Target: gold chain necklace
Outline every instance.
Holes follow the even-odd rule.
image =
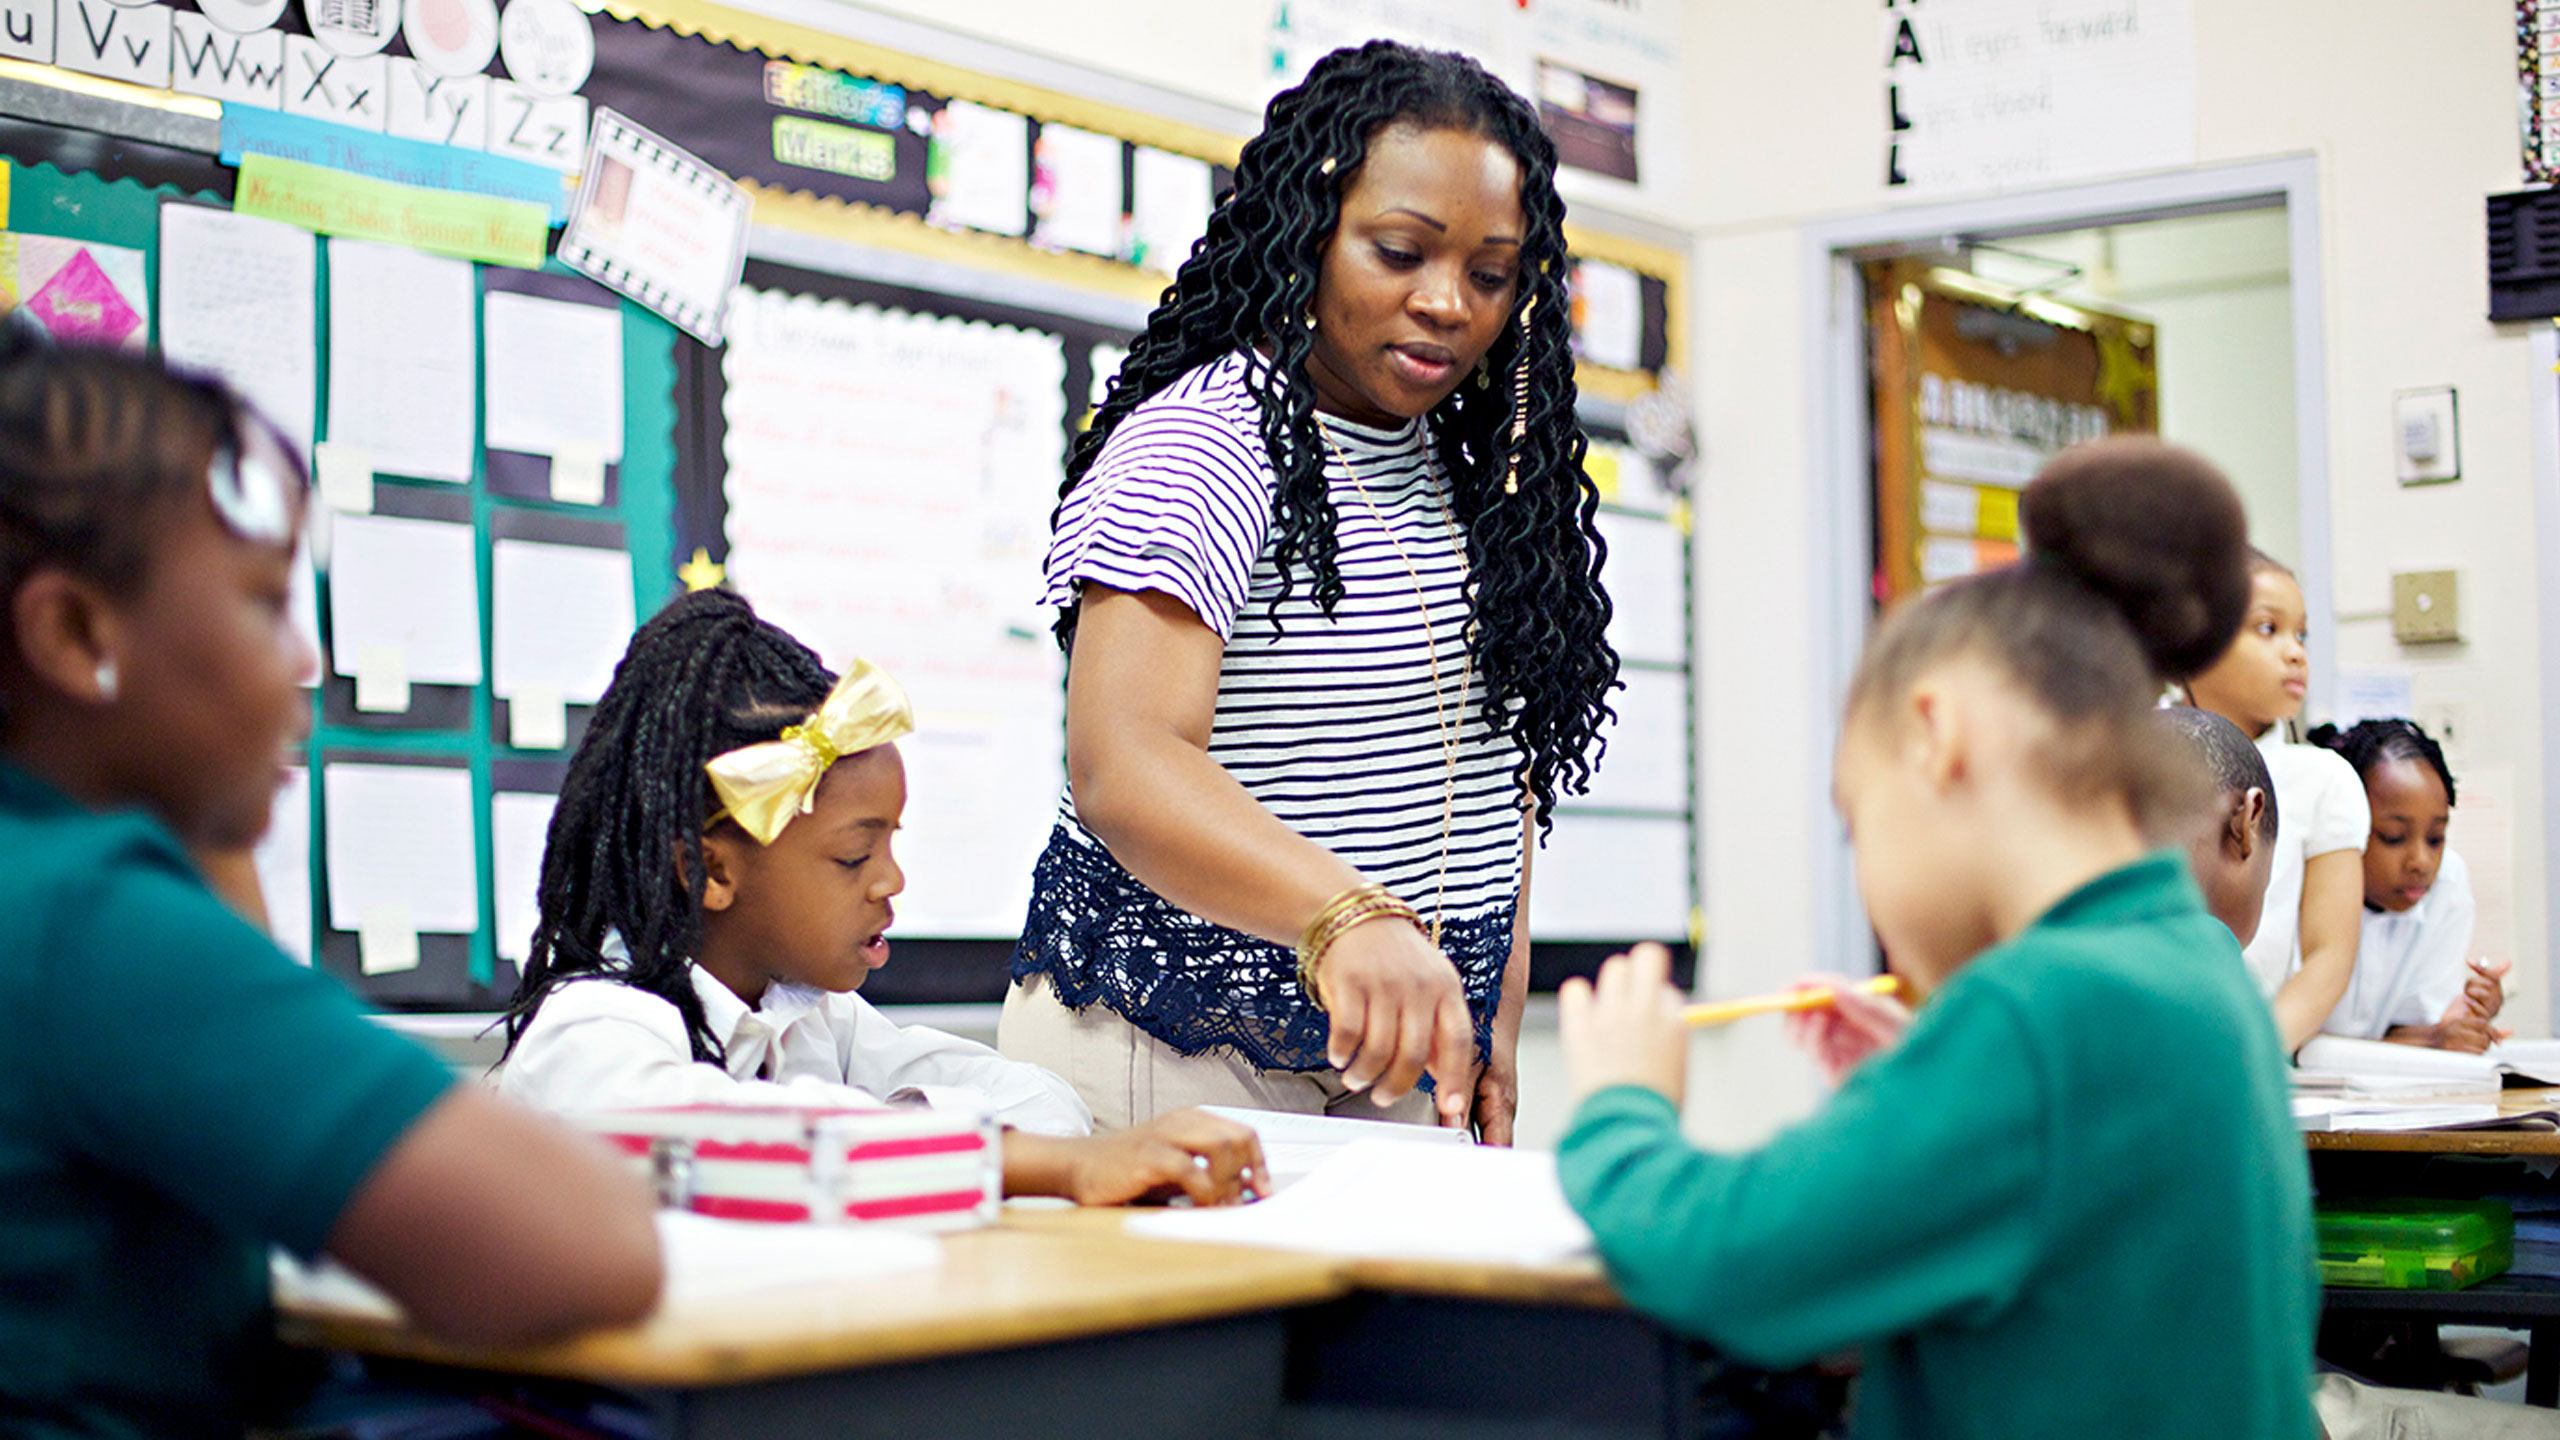
[[[1435,723],[1445,760],[1442,832],[1432,916],[1426,932],[1435,949],[1440,944],[1454,815],[1454,793],[1465,717],[1464,706],[1471,690],[1474,659],[1472,645],[1463,642],[1472,636],[1472,622],[1461,637],[1465,658],[1456,701],[1457,714],[1453,722],[1450,703],[1443,689],[1428,601],[1419,571],[1394,528],[1389,525],[1360,474],[1318,419],[1317,432],[1334,461],[1338,463],[1408,573],[1420,612],[1434,703]],[[1460,572],[1460,592],[1463,601],[1471,572],[1452,494],[1443,509]]]

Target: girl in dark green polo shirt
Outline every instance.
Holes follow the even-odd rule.
[[[638,1318],[652,1306],[660,1275],[647,1195],[601,1148],[449,1078],[432,1056],[370,1024],[336,982],[297,965],[210,894],[186,852],[245,848],[263,831],[285,748],[308,726],[310,646],[288,620],[288,575],[305,492],[300,467],[274,433],[219,384],[168,375],[146,358],[99,350],[35,348],[0,328],[0,857],[0,1297],[0,1431],[13,1436],[238,1435],[268,1329],[267,1249],[330,1253],[384,1287],[421,1327],[462,1339],[510,1340]]]
[[[2248,592],[2245,516],[2225,480],[2197,457],[2142,440],[2066,451],[2025,492],[2027,562],[1942,588],[1887,619],[1852,684],[1834,786],[1854,846],[1860,888],[1892,968],[1927,999],[1898,1043],[1877,1051],[1852,1014],[1813,1027],[1818,1053],[1848,1074],[1826,1109],[1751,1154],[1704,1154],[1681,1139],[1678,1108],[1687,1043],[1658,947],[1620,958],[1563,996],[1564,1047],[1581,1105],[1559,1156],[1565,1186],[1629,1301],[1749,1362],[1786,1367],[1855,1346],[1866,1359],[1855,1428],[1863,1436],[2307,1436],[2315,1286],[2305,1161],[2288,1112],[2283,1054],[2230,933],[2205,911],[2179,856],[2146,852],[2146,822],[2186,812],[2195,772],[2144,717],[2162,682],[2212,662],[2238,628]]]

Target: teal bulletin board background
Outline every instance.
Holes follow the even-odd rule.
[[[492,517],[511,509],[621,524],[631,559],[636,615],[645,620],[677,590],[674,511],[676,328],[633,302],[623,299],[624,449],[614,503],[596,507],[493,495],[487,485],[485,445],[476,434],[474,476],[468,487],[379,476],[376,490],[418,489],[448,496],[467,488],[477,551],[483,679],[471,696],[466,730],[388,730],[326,721],[317,687],[312,692],[313,731],[304,753],[310,772],[311,953],[317,964],[327,929],[328,887],[321,764],[324,754],[406,756],[463,761],[473,778],[480,913],[478,930],[469,938],[469,975],[480,987],[497,977],[490,816],[493,764],[510,760],[565,763],[569,751],[520,751],[492,738]],[[159,212],[165,198],[220,204],[218,196],[11,163],[7,227],[13,233],[50,235],[143,251],[152,299],[150,336],[155,347],[159,337]],[[317,270],[315,439],[328,437],[328,240],[322,236]],[[326,671],[329,641],[329,575],[319,574],[320,649]],[[503,1003],[504,993],[480,997],[455,996],[452,1003]],[[475,380],[475,432],[483,421],[477,414],[485,375]],[[556,262],[546,262],[545,273],[581,278]],[[367,990],[363,977],[349,974],[349,983]]]

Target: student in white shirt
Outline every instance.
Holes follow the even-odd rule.
[[[851,992],[888,959],[892,901],[905,880],[890,850],[906,800],[903,766],[893,741],[913,728],[912,712],[894,680],[857,660],[840,683],[809,650],[728,592],[702,591],[679,598],[637,632],[575,755],[548,835],[529,961],[505,1022],[509,1048],[494,1077],[501,1092],[561,1113],[677,1103],[917,1103],[987,1107],[1005,1126],[1006,1191],[1107,1204],[1182,1194],[1199,1203],[1231,1202],[1261,1191],[1265,1166],[1251,1130],[1192,1109],[1100,1137],[1075,1090],[1054,1074],[937,1030],[897,1026]]]
[[[2365,910],[2358,961],[2346,994],[2324,1028],[2333,1034],[2479,1052],[2510,1032],[2493,1025],[2504,1000],[2503,977],[2509,962],[2465,961],[2476,913],[2466,865],[2445,843],[2457,787],[2440,748],[2420,727],[2404,719],[2370,719],[2343,731],[2324,725],[2309,733],[2310,742],[2336,752],[2358,774],[2370,804],[2371,828],[2363,860]]]
[[[2302,592],[2289,570],[2261,552],[2252,551],[2252,601],[2242,629],[2220,659],[2186,685],[2191,703],[2229,719],[2258,743],[2275,783],[2280,830],[2259,931],[2243,952],[2251,973],[2271,1002],[2282,1042],[2290,1053],[2321,1028],[2350,983],[2360,938],[2361,852],[2370,823],[2363,789],[2346,763],[2327,751],[2283,740],[2281,726],[2300,712],[2308,681],[2306,612]]]

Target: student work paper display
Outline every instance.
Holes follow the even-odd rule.
[[[491,795],[491,830],[495,952],[498,958],[523,963],[529,958],[530,940],[537,923],[539,881],[548,828],[557,805],[555,795],[500,791]]]
[[[485,297],[485,426],[487,448],[553,456],[570,447],[588,447],[607,464],[622,460],[623,416],[622,316],[619,307],[571,303],[506,292],[492,292]]]
[[[591,704],[600,699],[635,627],[635,601],[629,556],[623,551],[502,539],[492,543],[493,687],[497,696],[510,699],[536,691],[550,694],[567,703]]]
[[[330,439],[364,449],[377,473],[460,483],[470,481],[474,468],[476,348],[474,267],[468,262],[339,238],[330,243]]]
[[[169,203],[161,211],[159,266],[160,338],[165,357],[174,368],[216,375],[239,391],[307,455],[312,440],[317,394],[316,237],[299,227],[203,206]]]
[[[342,514],[334,519],[330,576],[333,671],[342,676],[359,676],[369,658],[394,650],[407,683],[476,685],[482,682],[478,584],[474,532],[467,524]],[[622,596],[627,605],[631,596],[626,580]]]
[[[396,914],[415,932],[471,934],[479,928],[480,897],[471,773],[462,768],[333,762],[323,769],[325,844],[331,926],[338,930],[362,934],[369,920]]]
[[[1588,1256],[1594,1238],[1560,1191],[1553,1154],[1498,1147],[1421,1145],[1399,1140],[1364,1140],[1344,1147],[1302,1180],[1270,1199],[1242,1207],[1177,1211],[1132,1218],[1127,1231],[1156,1238],[1249,1245],[1376,1258],[1482,1263],[1555,1264]]]
[[[310,789],[308,769],[296,766],[288,771],[272,802],[270,824],[253,852],[253,861],[268,916],[270,932],[280,948],[303,964],[309,965],[313,919],[310,868]]]

